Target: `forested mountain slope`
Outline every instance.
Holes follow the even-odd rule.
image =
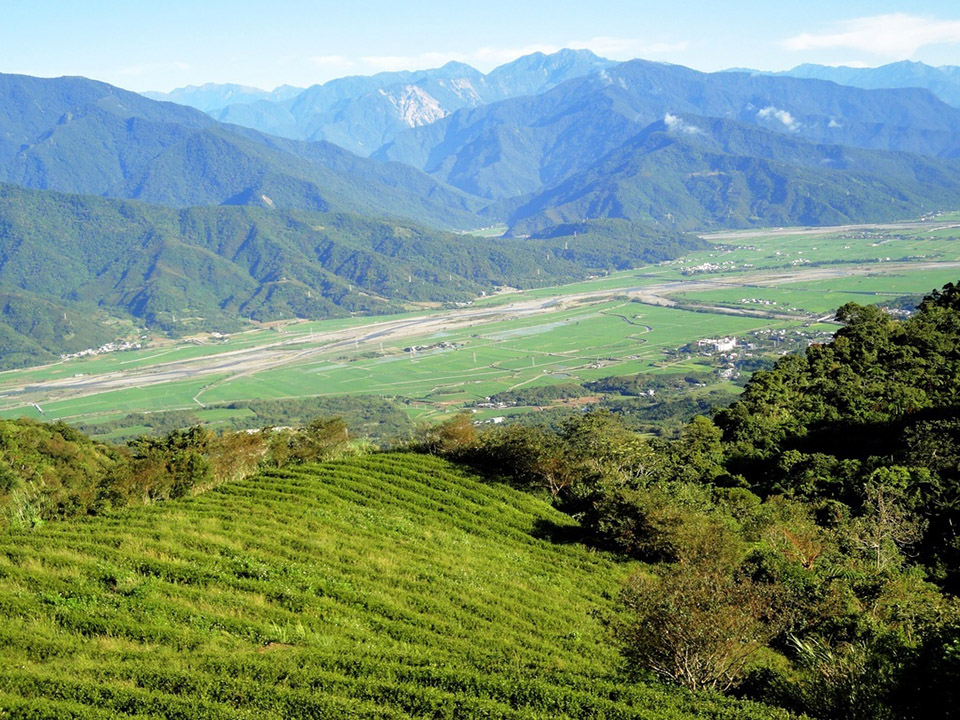
[[[82,78],[43,79],[16,75],[0,75],[0,181],[35,188],[140,200],[179,207],[230,204],[270,206],[308,210],[357,212],[368,215],[405,217],[447,228],[475,227],[479,224],[472,212],[482,204],[410,168],[364,160],[328,143],[279,146],[273,137],[219,123],[195,109],[150,100],[138,94]]]
[[[319,318],[359,312],[397,312],[412,302],[466,302],[499,285],[528,286],[574,280],[595,271],[672,258],[705,243],[695,238],[634,225],[624,227],[599,225],[567,249],[563,238],[521,241],[447,233],[404,222],[378,220],[340,213],[315,213],[259,207],[201,207],[184,209],[0,185],[0,347],[4,367],[52,359],[54,354],[94,347],[116,338],[119,330],[97,322],[109,316],[133,318],[151,328],[173,332],[236,329],[245,319],[261,321],[298,317]]]
[[[795,135],[786,135],[745,123],[701,116],[671,114],[652,124],[583,171],[578,172],[519,206],[510,216],[508,221],[514,233],[528,232],[562,222],[601,217],[616,217],[686,229],[720,227],[839,224],[889,220],[919,215],[930,210],[960,206],[960,163],[911,154],[867,150],[833,144],[820,144]]]
[[[432,124],[407,130],[373,156],[407,163],[468,192],[493,199],[519,195],[559,181],[586,168],[654,122],[668,115],[691,114],[730,119],[813,141],[888,151],[902,151],[949,158],[960,154],[960,110],[947,106],[926,90],[861,90],[823,81],[738,73],[705,74],[679,66],[633,60],[588,77],[568,81],[542,95],[508,100],[474,109],[463,109]]]

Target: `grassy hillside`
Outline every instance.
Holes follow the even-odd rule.
[[[595,613],[609,611],[612,596],[631,568],[577,545],[558,545],[539,538],[547,528],[572,522],[534,497],[502,487],[485,485],[438,459],[406,455],[379,455],[263,475],[195,497],[102,517],[55,523],[0,538],[0,713],[3,717],[328,718],[352,717],[619,718],[786,718],[781,712],[711,696],[623,683],[618,676],[618,660]]]

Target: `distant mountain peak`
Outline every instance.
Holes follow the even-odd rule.
[[[477,74],[482,74],[477,69],[470,65],[459,61],[449,61],[439,68],[447,73],[460,73],[472,75]]]
[[[586,76],[617,64],[585,50],[564,49],[552,54],[533,53],[501,66],[485,74],[465,63],[451,61],[438,68],[412,71],[384,72],[369,76],[348,76],[312,86],[298,93],[275,90],[269,95],[247,95],[234,101],[225,89],[218,97],[207,98],[201,93],[180,93],[177,97],[149,95],[153,99],[181,102],[203,110],[218,120],[293,139],[312,141],[327,140],[359,154],[370,155],[393,140],[398,132],[432,123],[460,109],[471,109],[510,98],[541,94],[566,81]]]
[[[832,66],[809,63],[800,64],[790,70],[775,72],[741,69],[731,69],[725,72],[748,72],[755,75],[766,75],[825,80],[852,87],[867,89],[883,89],[920,88],[931,91],[941,100],[955,107],[960,107],[960,66],[930,66],[920,61],[902,60],[875,67]]]

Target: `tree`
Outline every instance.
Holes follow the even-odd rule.
[[[761,585],[744,576],[731,571],[722,563],[703,562],[699,563],[678,563],[670,567],[658,578],[640,572],[632,576],[618,598],[622,616],[612,623],[613,632],[633,673],[649,671],[662,680],[694,690],[728,691],[741,680],[745,666],[780,630],[779,616],[771,587]]]
[[[423,451],[433,454],[448,456],[456,456],[474,447],[477,441],[477,435],[472,416],[467,413],[460,413],[445,422],[422,429],[420,446]]]
[[[556,435],[537,428],[513,424],[484,433],[472,453],[474,461],[481,469],[493,475],[512,476],[513,480],[522,485],[547,489],[555,499],[577,479],[573,463],[561,439]]]
[[[878,468],[864,486],[864,514],[853,521],[850,530],[850,537],[854,545],[868,555],[876,571],[880,572],[902,560],[902,551],[922,539],[924,527],[923,521],[908,509],[906,501],[907,485],[910,479],[910,473],[904,468],[894,466]]]
[[[349,433],[346,423],[339,418],[317,418],[288,438],[290,449],[289,462],[296,463],[302,463],[319,462],[330,458],[345,446],[349,439]]]
[[[642,485],[652,478],[663,465],[663,458],[643,438],[625,427],[621,420],[606,410],[595,410],[568,420],[564,425],[560,434],[564,456],[561,461],[568,466],[567,474],[575,474],[578,481],[596,482],[606,480],[619,487]]]

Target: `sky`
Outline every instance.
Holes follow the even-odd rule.
[[[81,75],[137,91],[167,91],[190,84],[233,82],[268,89],[284,84],[304,87],[338,77],[383,71],[435,67],[456,59],[485,71],[530,52],[552,52],[563,47],[586,48],[616,61],[639,57],[711,71],[735,67],[780,71],[807,62],[835,65],[874,66],[908,58],[936,65],[960,65],[960,4],[956,0],[899,2],[843,0],[774,3],[769,1],[679,0],[670,3],[641,0],[478,0],[474,2],[362,0],[279,0],[251,2],[243,0],[0,0],[0,72],[45,76]]]

